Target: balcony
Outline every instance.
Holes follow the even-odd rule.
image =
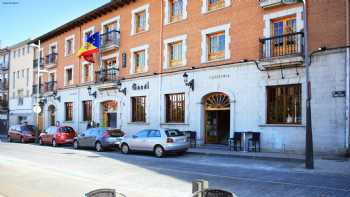
[[[57,81],[48,81],[50,82],[45,82],[44,88],[44,92],[52,92],[56,90],[57,90]]]
[[[52,53],[46,56],[46,61],[47,67],[51,68],[55,66],[56,66],[58,57],[58,54],[56,53]]]
[[[40,61],[38,61],[38,59],[33,60],[33,67],[35,70],[38,66],[38,63],[40,63],[40,69],[43,69],[44,67],[44,62],[45,64],[44,58],[40,58]]]
[[[37,90],[38,92],[38,85],[33,85],[32,95],[33,94],[34,95],[38,93]],[[45,85],[41,84],[39,86],[39,94],[43,94],[44,92],[44,86]]]
[[[272,37],[268,38],[260,39],[261,47],[261,59],[266,59],[277,58],[285,56],[302,56],[303,54],[304,42],[304,36],[303,32],[299,32],[295,33],[287,34],[284,35]]]
[[[120,31],[114,30],[113,30],[106,33],[100,35],[100,46],[102,51],[105,51],[111,49],[119,48],[120,44]]]
[[[119,74],[119,69],[115,67],[111,67],[113,68],[101,69],[100,70],[95,72],[95,79],[96,83],[114,82],[114,81],[118,80]]]
[[[9,66],[9,62],[1,62],[0,65],[0,70],[4,70],[2,71],[8,70]]]
[[[265,8],[277,6],[282,5],[282,0],[260,0],[260,7]]]

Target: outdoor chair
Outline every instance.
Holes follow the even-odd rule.
[[[260,137],[260,133],[258,132],[252,132],[252,137],[248,139],[248,151],[250,152],[252,151],[257,152],[257,151],[261,152]]]
[[[238,151],[238,147],[240,152],[242,149],[242,133],[240,132],[234,132],[234,136],[233,138],[229,138],[229,150],[231,151],[233,147],[234,152],[235,151]]]

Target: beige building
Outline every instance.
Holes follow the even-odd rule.
[[[33,61],[33,48],[29,47],[29,43],[30,39],[24,41],[10,47],[10,56],[11,54],[10,62],[10,66],[9,73],[10,77],[9,86],[9,124],[11,125],[26,122],[33,125],[33,113],[32,109],[33,104],[31,95],[32,97]]]

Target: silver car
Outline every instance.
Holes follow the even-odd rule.
[[[73,148],[76,149],[85,147],[86,148],[94,148],[99,152],[105,150],[103,149],[118,147],[125,133],[118,129],[106,128],[91,128],[81,133],[76,137],[74,139],[73,144]]]
[[[167,152],[173,152],[182,153],[186,152],[190,145],[185,134],[175,129],[159,129],[161,130],[153,129],[146,129],[142,130],[131,136],[126,136],[121,142],[121,152],[125,154],[129,153],[131,151],[149,151],[154,152],[155,156],[161,157]]]

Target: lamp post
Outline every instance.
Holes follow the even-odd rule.
[[[117,88],[117,89],[119,92],[124,94],[125,96],[126,94],[126,90],[127,92],[126,88],[123,88],[122,90],[122,85],[121,80],[119,80],[116,82]]]
[[[33,43],[29,45],[33,48],[37,48],[37,65],[38,63],[37,72],[37,84],[36,101],[36,106],[34,107],[38,108],[40,107],[39,98],[40,94],[39,96],[40,86],[39,82],[40,68],[40,41],[39,39],[38,44],[35,44]],[[38,110],[37,112],[36,110],[36,118],[37,126],[35,134],[35,140],[37,144],[38,135],[39,115],[39,114],[41,111],[42,110]]]
[[[189,81],[188,80],[188,74],[185,72],[183,75],[183,77],[185,85],[190,87],[193,92],[194,89],[194,79],[193,79]]]
[[[307,4],[307,0],[282,0],[283,5],[284,4],[289,4],[301,2],[303,3],[303,15],[304,21],[303,19],[304,29],[304,59],[305,73],[306,93],[307,91],[306,98],[306,134],[305,155],[305,167],[308,169],[314,169],[313,147],[312,127],[311,108],[311,88],[310,73],[309,69],[310,65],[310,57],[308,51],[308,25]]]

